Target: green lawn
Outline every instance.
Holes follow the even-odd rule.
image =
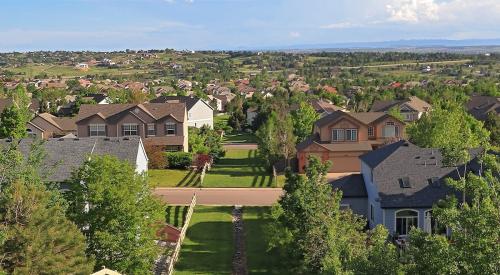
[[[271,173],[267,171],[264,165],[264,160],[258,156],[256,150],[239,150],[231,149],[226,151],[226,156],[217,162],[206,175],[204,180],[203,187],[276,187],[275,183],[272,179]]]
[[[175,266],[175,274],[231,274],[232,269],[233,241],[231,215],[232,207],[207,207],[197,206],[192,217],[187,233],[186,237],[183,242],[179,260]]]
[[[246,239],[246,250],[248,270],[249,274],[288,274],[287,270],[281,270],[279,264],[283,262],[279,258],[279,253],[275,250],[268,251],[268,231],[267,227],[271,221],[270,211],[270,207],[244,207],[243,212],[244,227]]]
[[[251,133],[240,132],[238,133],[225,134],[224,137],[223,141],[226,143],[257,143],[257,139],[255,135]]]
[[[171,205],[167,206],[165,214],[166,222],[171,225],[176,226],[174,227],[181,228],[185,222],[185,218],[189,207],[187,206],[182,206],[178,205],[176,206]]]
[[[152,169],[148,171],[149,181],[150,185],[156,187],[190,187],[199,186],[199,176],[201,175],[193,170],[186,170],[164,169]]]

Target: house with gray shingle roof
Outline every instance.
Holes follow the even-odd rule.
[[[137,173],[147,172],[148,168],[148,159],[142,141],[139,137],[120,138],[67,138],[51,139],[43,141],[42,145],[45,156],[41,165],[41,175],[46,181],[62,183],[69,179],[73,171],[78,168],[87,160],[93,156],[109,155],[114,156],[121,160],[129,162],[135,169]],[[31,147],[35,139],[27,138],[16,142],[19,149],[23,154],[27,155],[31,152]],[[4,139],[0,141],[0,148],[5,148],[12,145],[12,141]]]
[[[460,198],[460,194],[445,183],[446,178],[458,178],[458,172],[456,167],[443,165],[440,150],[433,148],[421,148],[405,140],[402,140],[360,156],[361,164],[361,175],[353,175],[333,181],[332,186],[346,194],[341,203],[348,206],[356,213],[366,217],[369,227],[373,228],[379,224],[384,225],[393,236],[406,236],[411,227],[418,227],[428,232],[441,231],[432,217],[432,208],[435,203],[449,195],[456,195]],[[474,159],[468,165],[467,170],[478,174],[481,166],[477,165],[476,158],[482,150],[472,150],[471,154]],[[352,201],[353,197],[357,197],[359,201]],[[458,170],[463,173],[463,165]],[[365,200],[359,200],[364,194]]]

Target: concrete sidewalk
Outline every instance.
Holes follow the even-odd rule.
[[[282,188],[200,188],[156,188],[154,194],[161,197],[166,202],[169,204],[178,205],[186,205],[190,203],[193,195],[197,194],[197,204],[202,205],[226,205],[231,206],[235,205],[250,206],[269,206],[277,202],[283,193]]]

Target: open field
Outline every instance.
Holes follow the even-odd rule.
[[[277,187],[270,174],[264,166],[265,164],[264,160],[258,155],[256,150],[235,150],[231,149],[226,151],[226,156],[213,166],[211,170],[206,175],[203,185],[203,187]]]
[[[156,187],[194,187],[199,185],[200,175],[198,172],[190,169],[188,170],[166,169],[152,169],[148,171],[149,181],[150,185]]]
[[[184,242],[183,242],[179,260],[175,266],[175,274],[231,274],[232,267],[231,262],[233,251],[233,240],[231,215],[232,207],[207,207],[197,206],[193,214]]]

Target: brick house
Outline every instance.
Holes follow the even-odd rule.
[[[390,115],[382,112],[348,113],[340,111],[336,111],[321,118],[315,122],[313,129],[313,134],[307,139],[297,145],[297,155],[299,172],[303,174],[308,155],[316,155],[323,161],[329,160],[333,163],[329,171],[333,173],[356,172],[360,172],[360,163],[359,156],[370,151],[404,137],[405,123]]]
[[[142,138],[145,145],[156,146],[168,151],[188,151],[188,130],[186,106],[184,103],[147,103],[145,104],[107,104],[103,105],[95,104],[85,104],[81,106],[75,122],[77,126],[77,134],[79,138],[88,137],[119,137],[138,136]]]

